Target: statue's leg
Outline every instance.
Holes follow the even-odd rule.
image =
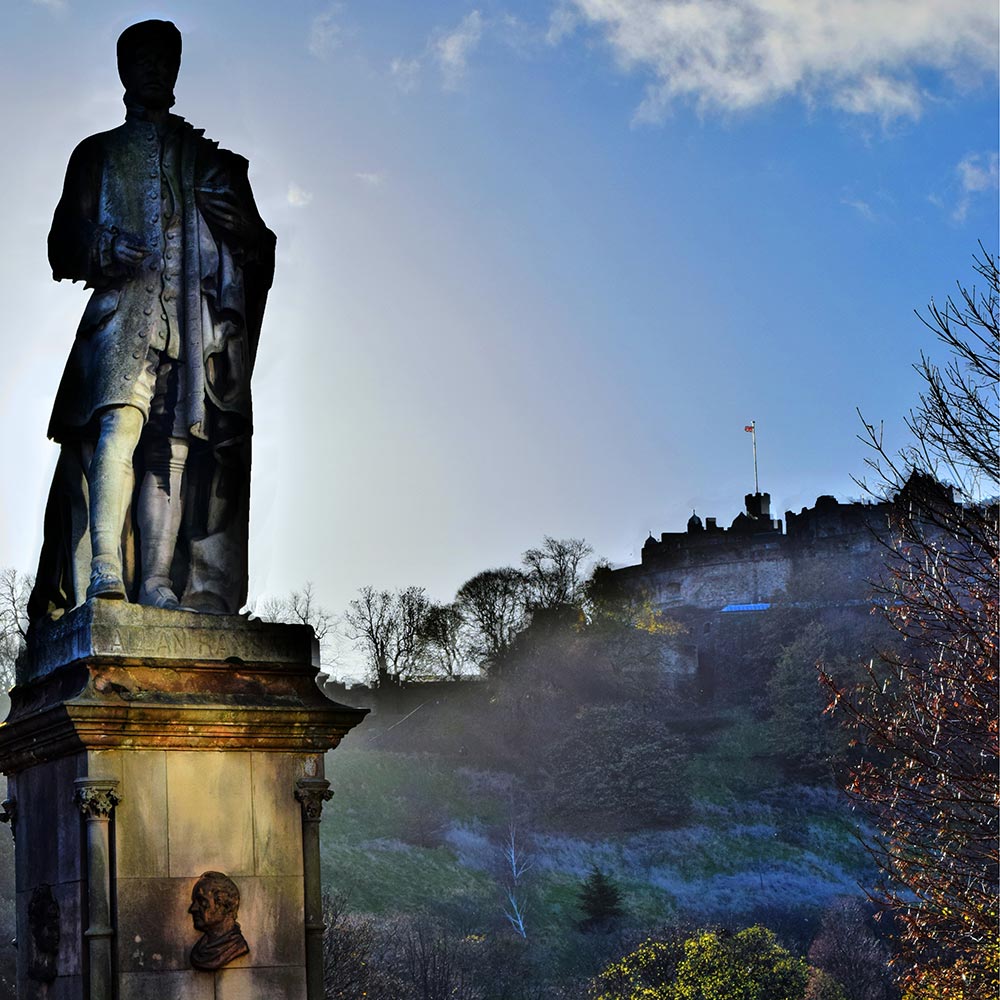
[[[151,427],[144,440],[145,473],[140,488],[138,504],[138,519],[141,544],[141,582],[139,603],[160,607],[177,608],[179,604],[171,579],[171,567],[182,516],[182,480],[188,453],[187,440],[152,433]]]
[[[87,598],[97,597],[119,599],[126,597],[122,573],[121,542],[124,524],[134,484],[133,455],[138,444],[144,421],[143,413],[133,405],[109,407],[100,414],[98,439],[88,473],[90,496],[90,524],[92,555],[90,584],[87,590]]]

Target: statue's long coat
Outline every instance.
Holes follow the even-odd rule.
[[[160,140],[152,123],[132,113],[121,127],[86,138],[73,153],[49,238],[49,257],[55,279],[82,280],[94,290],[83,315],[53,407],[48,436],[63,444],[46,511],[44,545],[29,611],[32,617],[82,602],[88,581],[90,553],[86,472],[96,435],[96,417],[103,408],[130,402],[132,385],[146,363],[147,347],[165,349],[167,324],[155,321],[170,312],[187,379],[182,428],[192,444],[183,488],[185,517],[174,566],[174,587],[191,605],[236,612],[246,600],[251,411],[250,382],[264,308],[274,266],[274,237],[258,215],[247,176],[248,161],[212,142],[180,118],[170,115],[168,128],[176,155],[177,205],[180,224],[167,244],[162,214]],[[243,221],[242,236],[209,227],[198,208],[198,189],[232,193]],[[155,252],[139,269],[130,271],[114,264],[110,246],[119,232],[134,235]],[[130,515],[122,542],[127,586],[133,596],[142,570],[137,565],[136,528]],[[143,473],[141,449],[136,454],[137,485]]]

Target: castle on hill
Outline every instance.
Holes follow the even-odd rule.
[[[864,598],[867,583],[881,570],[885,549],[878,537],[884,533],[892,503],[839,502],[832,496],[818,496],[815,506],[796,513],[786,510],[784,521],[771,518],[769,493],[753,493],[745,496],[745,508],[727,528],[718,525],[716,517],[691,516],[684,532],[664,532],[658,540],[651,535],[643,546],[640,565],[620,568],[615,573],[623,583],[641,585],[657,610],[668,611],[684,608],[708,612],[739,611],[788,600],[836,605]]]
[[[684,531],[651,535],[643,546],[640,564],[616,569],[613,576],[627,589],[645,596],[655,610],[684,626],[684,636],[665,653],[664,667],[674,674],[695,678],[704,699],[711,700],[720,681],[728,683],[752,650],[764,644],[771,649],[794,639],[795,622],[807,618],[850,636],[871,627],[874,582],[884,576],[888,550],[884,542],[894,502],[839,502],[832,496],[819,496],[814,506],[797,512],[785,511],[784,520],[772,518],[770,494],[758,492],[746,495],[744,507],[727,528],[719,525],[715,517],[691,516]]]

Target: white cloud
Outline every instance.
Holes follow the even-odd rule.
[[[334,4],[325,11],[314,17],[309,27],[308,47],[309,53],[318,58],[324,58],[329,51],[339,46],[341,42],[341,28],[337,22],[337,18],[343,7],[339,4]]]
[[[561,22],[554,13],[552,24],[544,31],[508,12],[501,11],[489,18],[484,17],[479,10],[473,10],[451,29],[439,29],[432,33],[423,52],[414,58],[394,58],[389,65],[390,73],[401,92],[409,93],[416,89],[423,66],[428,60],[436,63],[441,71],[443,88],[447,90],[460,89],[468,70],[470,57],[487,38],[522,56],[528,56],[539,50],[543,43],[556,44],[570,28],[567,23],[564,28],[553,27]],[[566,14],[575,24],[576,15],[567,10]]]
[[[366,186],[373,187],[378,187],[385,181],[386,175],[385,171],[374,171],[372,172],[360,171],[353,174],[356,179]]]
[[[415,90],[418,84],[421,67],[421,61],[417,58],[408,59],[396,58],[390,62],[390,72],[401,92],[410,93]]]
[[[562,0],[553,10],[550,15],[549,22],[545,35],[545,42],[550,45],[557,45],[576,30],[579,22],[579,16],[566,0]]]
[[[974,195],[995,190],[1000,186],[1000,166],[997,152],[968,154],[957,164],[956,171],[958,175],[961,191],[960,199],[952,215],[954,221],[960,223],[966,219]]]
[[[841,204],[851,208],[867,221],[872,222],[876,219],[875,213],[870,204],[862,199],[847,197],[841,198]]]
[[[761,106],[791,95],[811,103],[826,103],[852,114],[877,116],[884,121],[919,117],[925,97],[913,74],[923,69],[939,72],[966,83],[995,73],[995,43],[1000,17],[994,4],[979,0],[654,0],[568,0],[582,20],[600,30],[622,68],[653,77],[635,116],[638,121],[661,121],[676,100],[689,100],[705,111],[735,112]]]
[[[287,203],[293,207],[304,207],[311,203],[314,195],[294,182],[289,184],[287,195]]]
[[[478,46],[483,34],[483,18],[478,10],[473,10],[452,30],[439,36],[434,43],[432,51],[441,69],[446,89],[455,89],[461,85],[467,70],[468,59]]]

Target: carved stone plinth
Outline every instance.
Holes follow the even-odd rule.
[[[318,813],[330,793],[323,774],[323,755],[363,718],[364,711],[329,702],[317,688],[312,629],[140,607],[118,602],[96,600],[34,630],[20,665],[9,718],[0,728],[0,768],[10,776],[6,813],[15,832],[19,998],[66,1000],[320,1000],[322,987]]]

